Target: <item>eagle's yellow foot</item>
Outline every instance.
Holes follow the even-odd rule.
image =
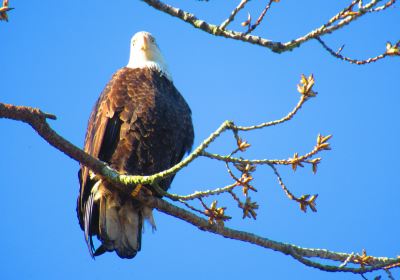
[[[142,184],[137,184],[139,185],[136,185],[134,189],[131,193],[131,196],[136,197],[139,193],[143,186]]]

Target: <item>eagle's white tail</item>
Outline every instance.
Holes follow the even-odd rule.
[[[85,227],[85,234],[89,249],[93,257],[100,255],[107,251],[116,251],[119,257],[124,258],[133,258],[141,248],[141,240],[143,220],[146,217],[154,227],[154,221],[152,215],[152,209],[145,207],[135,202],[128,197],[123,198],[118,192],[114,192],[110,190],[99,180],[93,188],[91,194],[91,199],[88,199],[86,206],[86,212],[84,221]],[[95,250],[91,238],[95,233],[102,244],[97,250]]]

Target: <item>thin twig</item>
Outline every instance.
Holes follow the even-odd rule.
[[[219,28],[222,30],[224,30],[234,19],[236,15],[240,10],[244,8],[244,6],[251,0],[242,0],[236,8],[232,11],[230,15],[225,21],[220,24]]]
[[[199,155],[206,157],[226,162],[237,163],[249,164],[258,165],[292,165],[298,163],[308,163],[312,164],[312,161],[308,160],[323,150],[317,143],[311,151],[299,157],[287,159],[254,159],[236,158],[229,155],[224,156],[214,153],[204,151]]]
[[[352,13],[345,17],[343,16],[348,13],[349,7],[342,10],[334,16],[325,24],[318,28],[313,30],[305,35],[296,39],[292,40],[287,43],[283,44],[286,47],[292,46],[297,47],[302,44],[312,39],[323,36],[323,35],[330,34],[337,30],[342,28],[358,19],[366,14],[368,10],[374,7],[380,0],[373,0],[365,5],[356,13]],[[352,5],[357,1],[353,1],[350,5]],[[335,22],[340,21],[337,23]]]
[[[392,274],[390,270],[388,269],[384,269],[384,270],[387,274],[389,279],[391,280],[395,280],[395,279]]]
[[[299,101],[293,110],[290,112],[284,117],[278,120],[267,122],[252,126],[235,126],[235,129],[243,131],[247,131],[251,130],[260,129],[266,127],[278,125],[288,121],[292,119],[295,114],[299,111],[307,99],[306,97],[302,95]]]
[[[396,0],[391,0],[389,1],[383,5],[373,9],[368,12],[379,12],[384,10],[390,7],[394,4],[395,4]]]
[[[346,61],[353,64],[359,65],[363,65],[375,62],[388,56],[388,53],[384,53],[374,57],[363,60],[354,59],[341,55],[340,52],[336,52],[329,47],[321,38],[317,37],[315,39],[322,45],[324,49],[328,51],[331,55],[344,61]]]
[[[165,197],[169,198],[174,201],[186,201],[193,200],[198,198],[202,198],[210,196],[215,195],[221,194],[229,191],[238,186],[236,182],[235,183],[228,185],[224,187],[213,189],[214,190],[197,191],[192,194],[186,195],[182,195],[167,193],[166,192]]]
[[[181,203],[185,205],[185,206],[193,211],[203,215],[205,215],[204,211],[202,211],[190,205],[190,204],[183,200],[177,200]]]
[[[272,164],[283,165],[291,165],[293,164],[293,160],[289,159],[252,159],[238,158],[232,157],[228,155],[225,156],[214,153],[206,152],[200,152],[202,156],[226,162],[237,163],[241,163],[259,165],[268,165]],[[306,154],[301,156],[296,160],[302,162],[318,153],[319,151],[314,148],[313,150]]]
[[[341,267],[345,267],[348,263],[353,257],[354,256],[354,252],[353,251],[343,263],[338,266]]]
[[[265,15],[270,8],[274,0],[269,0],[268,4],[266,6],[262,12],[261,13],[256,22],[250,26],[246,32],[243,34],[249,34],[255,30],[263,20]]]
[[[278,180],[279,184],[289,199],[297,201],[299,201],[299,199],[291,193],[289,189],[287,188],[282,179],[282,178],[279,173],[276,167],[272,164],[268,165],[273,169],[273,171],[276,176]]]

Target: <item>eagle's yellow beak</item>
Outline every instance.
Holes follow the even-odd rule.
[[[141,50],[146,51],[147,51],[149,47],[148,38],[146,36],[142,36],[141,39],[141,43],[140,41],[141,46]]]

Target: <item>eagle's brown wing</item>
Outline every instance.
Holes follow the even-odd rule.
[[[105,162],[108,162],[110,157],[115,149],[116,143],[119,136],[119,133],[121,122],[115,113],[118,108],[112,100],[111,96],[119,96],[122,94],[112,94],[112,91],[116,90],[115,85],[119,83],[121,70],[115,73],[110,81],[106,86],[96,103],[92,111],[89,119],[85,138],[84,151],[97,158]],[[86,166],[82,165],[78,175],[81,187],[77,205],[78,215],[82,230],[84,227],[83,222],[81,218],[84,211],[84,203],[89,197],[94,182],[91,182],[89,174],[89,170]]]
[[[191,149],[194,136],[190,109],[171,81],[156,70],[148,69],[136,69],[122,68],[113,77],[102,93],[94,108],[89,120],[84,149],[90,154],[107,163],[118,172],[141,175],[149,175],[167,169],[180,161],[185,153]],[[92,236],[96,235],[103,244],[93,255],[115,250],[120,257],[132,259],[140,249],[142,221],[151,211],[108,185],[109,183],[93,177],[85,166],[82,166],[79,174],[81,187],[77,205],[77,211],[81,228],[84,230],[87,244],[92,255],[94,251]],[[160,185],[164,190],[168,189],[174,176],[161,180]]]

